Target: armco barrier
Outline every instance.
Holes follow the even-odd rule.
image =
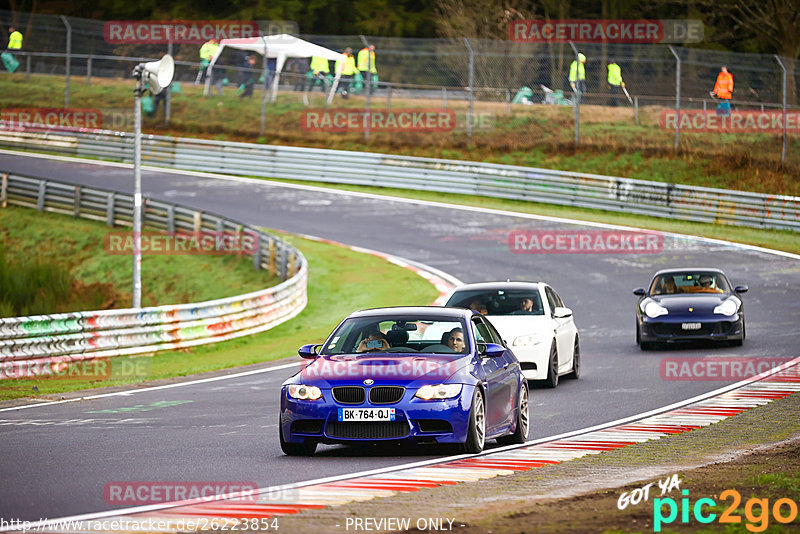
[[[0,379],[51,374],[56,366],[75,361],[180,348],[220,341],[267,330],[297,315],[306,305],[307,264],[302,254],[292,246],[260,229],[172,204],[146,199],[142,222],[148,227],[160,230],[194,232],[209,231],[253,234],[258,243],[253,254],[255,267],[278,275],[283,281],[277,286],[247,294],[205,302],[144,308],[82,312],[30,317],[0,318]],[[0,206],[17,205],[104,221],[110,226],[132,224],[132,196],[124,194],[3,173],[0,191]]]
[[[142,136],[142,158],[144,163],[187,170],[324,182],[354,184],[456,193],[548,203],[695,221],[769,228],[800,230],[800,197],[773,195],[689,186],[605,176],[496,164],[296,147],[288,147],[157,136]],[[41,150],[69,155],[132,162],[133,152],[133,134],[118,132],[45,132],[0,130],[0,147]]]

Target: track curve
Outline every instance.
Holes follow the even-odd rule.
[[[242,221],[288,232],[307,234],[376,250],[432,265],[467,282],[498,279],[544,279],[553,285],[573,311],[582,337],[582,379],[562,382],[556,390],[534,390],[531,399],[531,438],[539,438],[591,426],[667,405],[720,387],[726,382],[705,381],[685,382],[663,381],[658,373],[660,360],[677,352],[680,357],[769,356],[797,357],[800,314],[793,292],[800,281],[800,263],[795,258],[721,244],[667,236],[660,254],[519,255],[510,253],[506,241],[509,231],[574,228],[558,221],[523,216],[253,180],[220,179],[193,173],[142,169],[144,196],[180,202],[194,208],[235,216]],[[30,520],[111,509],[102,496],[105,484],[116,481],[251,481],[263,487],[399,464],[435,457],[443,452],[422,447],[412,451],[382,450],[375,457],[340,447],[323,447],[314,459],[283,457],[277,441],[278,385],[293,372],[291,367],[229,379],[0,413],[0,435],[4,457],[0,467],[0,517]],[[734,284],[748,283],[747,305],[748,339],[743,348],[688,348],[675,351],[642,353],[634,343],[633,287],[644,286],[654,270],[683,264],[715,266],[724,269]],[[42,158],[0,152],[0,170],[126,192],[132,191],[131,167]],[[146,408],[127,412],[133,406]]]

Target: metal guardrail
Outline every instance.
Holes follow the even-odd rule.
[[[662,217],[681,220],[800,231],[800,197],[745,192],[498,164],[369,153],[155,136],[142,137],[142,161],[147,164],[182,169],[241,175],[443,192],[521,200]],[[74,156],[133,162],[133,135],[119,132],[48,132],[24,131],[0,131],[0,147],[56,152]]]
[[[142,220],[148,228],[190,234],[209,231],[251,235],[256,242],[253,253],[254,266],[278,275],[283,281],[277,286],[246,294],[204,302],[133,309],[94,311],[25,317],[0,318],[0,379],[52,374],[57,366],[77,361],[174,349],[221,341],[267,330],[297,315],[306,305],[307,263],[302,253],[287,243],[259,229],[212,214],[192,210],[178,205],[146,199]],[[0,191],[0,207],[16,205],[106,222],[108,226],[132,226],[132,195],[3,173]]]

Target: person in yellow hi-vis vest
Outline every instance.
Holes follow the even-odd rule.
[[[607,76],[607,80],[610,90],[611,97],[610,98],[609,104],[613,106],[619,106],[619,99],[622,92],[622,88],[625,87],[621,72],[621,67],[616,63],[614,59],[610,59],[607,68],[608,72]]]
[[[356,64],[351,47],[349,47],[344,50],[345,58],[337,60],[335,64],[335,73],[340,76],[341,91],[342,97],[346,99],[349,98],[349,90],[352,79],[358,70]]]
[[[312,56],[310,62],[309,70],[306,76],[307,85],[306,91],[312,91],[315,85],[319,85],[324,92],[328,83],[329,83],[328,78],[330,75],[330,69],[329,60],[318,56]]]
[[[206,70],[214,56],[215,56],[220,47],[219,42],[217,39],[212,38],[201,46],[199,53],[201,61],[200,69],[196,78],[195,83],[205,82]]]
[[[371,80],[370,91],[371,92],[376,88],[379,81],[377,72],[375,50],[375,45],[369,45],[369,47],[364,47],[358,52],[357,59],[357,67],[361,74],[365,84],[369,80]]]
[[[586,56],[579,52],[577,60],[573,60],[570,65],[569,78],[569,82],[572,89],[575,94],[575,98],[579,101],[581,97],[586,91],[586,79],[585,68]]]
[[[9,27],[9,37],[6,49],[2,54],[2,62],[8,72],[12,73],[16,71],[19,63],[15,56],[15,53],[21,50],[23,39],[22,33],[18,31],[15,27]]]

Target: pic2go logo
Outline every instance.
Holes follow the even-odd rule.
[[[687,525],[690,521],[690,512],[697,522],[705,524],[714,522],[719,516],[707,509],[718,507],[717,503],[712,498],[701,498],[691,505],[688,496],[689,490],[682,490],[683,497],[678,504],[673,498],[657,498],[653,500],[654,514],[654,532],[661,532],[662,524],[671,524],[676,521],[680,512],[680,522]],[[746,529],[751,532],[762,532],[768,528],[770,513],[778,523],[785,524],[793,522],[798,516],[798,504],[788,498],[782,498],[775,501],[770,509],[769,499],[749,498],[745,504],[744,511],[744,516],[747,522]],[[727,489],[720,494],[721,501],[733,500],[719,517],[719,523],[725,523],[738,524],[742,523],[742,517],[736,513],[742,500],[740,493],[732,489]]]

